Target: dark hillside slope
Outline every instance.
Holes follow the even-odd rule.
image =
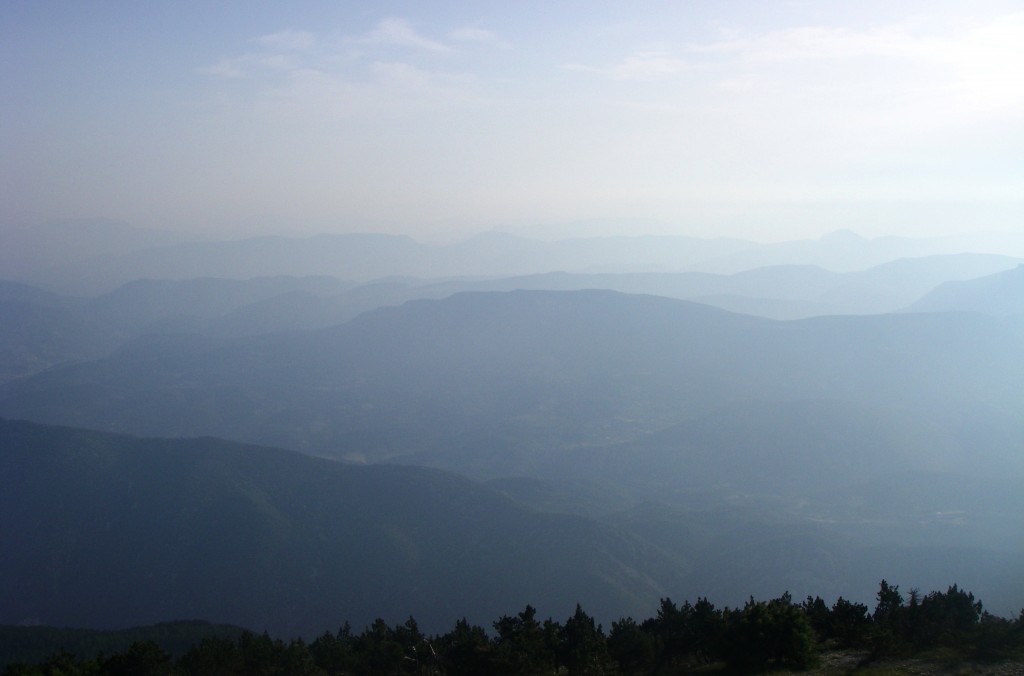
[[[463,615],[479,623],[531,602],[546,614],[566,615],[582,599],[602,618],[642,612],[677,583],[674,563],[637,538],[581,517],[533,513],[474,482],[434,470],[387,466],[350,466],[275,449],[240,445],[212,439],[172,440],[142,439],[0,419],[0,624],[38,624],[111,628],[178,618],[203,618],[287,635],[319,633],[348,619],[358,627],[381,615],[394,624],[413,614],[427,631],[446,626]]]

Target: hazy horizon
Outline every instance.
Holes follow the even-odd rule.
[[[1024,222],[1024,1],[781,0],[500,3],[303,0],[287,3],[8,0],[0,5],[0,597],[0,672],[26,629],[64,651],[68,630],[137,627],[194,618],[153,628],[163,637],[184,628],[202,650],[161,671],[254,670],[284,638],[296,638],[277,668],[336,673],[668,673],[733,673],[733,655],[752,654],[768,668],[786,667],[781,645],[800,645],[800,664],[886,671],[886,658],[1024,669]],[[228,658],[224,642],[197,643],[220,624],[256,631],[257,660]],[[81,673],[133,668],[107,649]],[[129,653],[156,660],[155,645],[134,643]]]
[[[1017,255],[1010,250],[1020,245],[1022,233],[1014,228],[954,228],[924,232],[875,231],[857,227],[834,227],[788,236],[783,231],[757,230],[746,231],[739,227],[719,230],[711,229],[694,232],[665,221],[641,218],[599,218],[527,223],[498,223],[491,226],[453,230],[435,229],[417,229],[399,224],[376,224],[380,227],[337,224],[320,228],[297,226],[293,227],[269,225],[239,229],[196,230],[145,224],[114,218],[51,218],[45,221],[0,223],[0,229],[9,234],[34,234],[49,231],[76,232],[80,238],[108,237],[108,229],[131,231],[157,239],[142,239],[153,243],[127,247],[133,249],[191,242],[234,242],[271,237],[301,240],[325,235],[406,237],[424,245],[452,245],[491,235],[507,236],[541,242],[553,242],[583,239],[630,238],[675,238],[703,240],[733,240],[765,245],[822,240],[831,237],[848,235],[868,241],[883,240],[889,238],[924,241],[932,240],[1001,241],[1008,247],[1007,255]],[[18,240],[10,240],[15,247]]]
[[[1018,231],[1022,207],[1024,120],[1024,13],[1017,2],[990,0],[965,6],[959,3],[647,3],[626,7],[613,3],[432,5],[309,2],[258,8],[190,3],[166,9],[134,4],[6,3],[1,11],[5,123],[1,128],[0,225],[27,227],[67,219],[109,219],[198,238],[325,232],[386,232],[447,241],[490,229],[553,236],[568,223],[573,234],[671,234],[778,241],[849,229],[865,237]]]

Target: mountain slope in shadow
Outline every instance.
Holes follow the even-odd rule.
[[[239,445],[209,438],[182,440],[142,439],[0,419],[0,624],[40,624],[110,628],[181,618],[200,618],[288,635],[314,635],[348,620],[358,627],[379,616],[400,623],[412,613],[426,630],[448,626],[462,615],[482,623],[529,602],[554,615],[567,614],[582,599],[602,617],[644,612],[679,581],[674,561],[639,538],[584,517],[533,512],[477,483],[435,470],[390,466],[352,466],[271,448]]]

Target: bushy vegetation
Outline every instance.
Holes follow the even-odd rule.
[[[460,619],[448,633],[428,637],[412,618],[394,627],[379,619],[357,634],[347,624],[308,643],[299,638],[288,642],[247,632],[237,637],[208,636],[177,659],[154,641],[137,641],[124,651],[83,660],[64,650],[35,665],[8,664],[3,676],[58,676],[156,675],[160,676],[294,674],[314,676],[411,674],[460,675],[484,674],[509,675],[545,674],[586,675],[619,674],[670,674],[713,671],[747,673],[780,668],[799,670],[812,666],[823,649],[858,648],[871,658],[911,655],[941,647],[960,657],[999,658],[1024,654],[1024,611],[1014,620],[989,616],[972,594],[953,585],[945,592],[932,592],[923,596],[913,589],[906,599],[897,587],[882,580],[875,609],[840,598],[830,607],[818,596],[796,604],[788,593],[768,601],[748,600],[742,607],[718,609],[705,598],[679,606],[665,597],[654,616],[639,623],[630,617],[613,622],[608,633],[578,605],[567,621],[539,620],[533,607],[495,621],[490,632]]]

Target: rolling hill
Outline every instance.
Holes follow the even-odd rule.
[[[946,282],[907,308],[911,312],[940,312],[963,311],[977,312],[995,316],[1024,316],[1024,265],[1019,265],[1013,269],[978,278],[967,280]]]
[[[1015,322],[979,314],[928,313],[770,321],[680,300],[593,290],[466,293],[367,312],[340,326],[226,340],[192,333],[140,337],[101,359],[65,365],[0,386],[0,414],[43,422],[173,439],[141,441],[64,429],[74,448],[134,446],[165,449],[160,453],[99,452],[100,470],[73,454],[52,462],[68,471],[14,484],[26,502],[12,519],[50,518],[52,505],[75,505],[73,519],[43,539],[19,530],[26,542],[39,541],[38,558],[20,560],[19,579],[41,568],[28,597],[79,608],[62,621],[80,624],[95,604],[133,624],[190,616],[251,626],[276,603],[275,627],[311,627],[331,613],[307,611],[307,599],[333,598],[334,619],[406,611],[394,599],[421,598],[442,625],[475,597],[483,619],[523,603],[588,596],[587,608],[606,617],[672,588],[675,598],[709,593],[730,603],[786,590],[849,595],[897,573],[923,585],[969,584],[1005,614],[1024,597],[1014,572],[1024,549],[1019,527],[1024,511],[1016,486],[1024,479],[1024,338]],[[226,568],[212,568],[225,597],[208,605],[174,605],[210,559],[244,566],[247,581],[231,586]],[[195,437],[205,434],[363,463],[400,462],[496,480],[485,485],[418,467],[362,466]],[[102,577],[111,569],[140,589],[175,589],[174,597],[121,598]],[[110,564],[100,550],[134,542],[146,558]],[[326,575],[327,568],[357,570],[362,596]],[[103,590],[110,602],[58,592],[71,569],[74,589]],[[244,590],[289,579],[263,605]],[[112,517],[118,507],[138,502],[142,511],[123,524]],[[473,590],[432,582],[454,570]],[[323,514],[359,514],[359,520],[322,523]],[[144,524],[167,519],[154,543]],[[361,559],[336,543],[363,543]],[[28,606],[19,607],[17,621],[34,618]],[[106,540],[106,525],[128,528]],[[467,542],[484,549],[460,555]]]
[[[425,628],[444,627],[463,615],[481,623],[528,602],[554,614],[569,613],[580,598],[602,616],[642,612],[680,581],[672,559],[628,532],[583,517],[534,512],[470,480],[433,470],[388,466],[352,466],[264,447],[245,446],[212,439],[171,440],[144,439],[1,420],[0,435],[0,623],[113,628],[177,618],[202,618],[285,635],[315,635],[349,620],[358,627],[379,616],[397,624],[413,613]]]
[[[422,453],[449,454],[442,466],[494,476],[522,472],[556,448],[610,443],[671,426],[735,402],[822,399],[944,414],[987,407],[1020,412],[1022,407],[1022,337],[999,319],[940,314],[833,317],[781,322],[736,315],[702,305],[654,297],[591,291],[472,293],[375,310],[337,327],[224,341],[192,335],[166,335],[141,338],[103,359],[59,367],[0,388],[0,414],[15,417],[145,435],[172,436],[212,435],[336,456],[369,459],[412,457]],[[476,459],[473,468],[464,464],[459,455]]]

